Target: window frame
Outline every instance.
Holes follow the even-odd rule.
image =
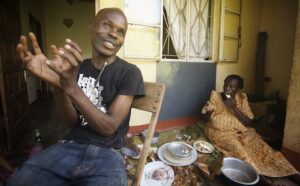
[[[128,19],[128,28],[131,26],[138,26],[148,28],[158,28],[159,36],[160,36],[159,41],[160,42],[159,47],[159,51],[157,56],[142,56],[130,55],[126,54],[126,38],[123,45],[123,54],[124,58],[137,59],[152,59],[158,61],[160,60],[162,54],[161,47],[161,43],[162,37],[161,33],[162,21],[162,11],[160,11],[160,24],[157,25],[144,23],[132,21]],[[126,1],[126,0],[122,0],[122,5],[124,12],[125,10],[125,5],[124,1]],[[164,6],[163,5],[163,0],[159,0],[160,2],[160,7]]]
[[[219,51],[219,57],[218,62],[225,63],[234,63],[238,62],[239,58],[239,54],[241,46],[241,29],[242,9],[242,0],[238,0],[240,1],[240,4],[239,11],[232,10],[226,7],[226,0],[222,0],[221,3],[221,12],[220,19],[221,17],[220,26],[220,32]],[[230,25],[225,25],[226,13],[227,11],[229,15],[230,14],[234,14],[234,15],[239,17],[239,24],[237,30],[237,36],[234,36],[230,34],[225,33],[225,27]],[[224,42],[225,38],[228,38],[233,40],[237,40],[236,57],[235,59],[224,59],[224,51],[225,47]]]

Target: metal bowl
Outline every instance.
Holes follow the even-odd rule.
[[[190,146],[184,143],[180,142],[173,142],[171,143],[167,146],[167,150],[174,156],[178,158],[186,158],[190,157],[192,153],[193,147]]]
[[[156,144],[159,140],[159,134],[156,130],[153,135],[153,138],[151,140],[151,144]],[[147,133],[147,129],[146,129],[140,133],[142,134],[142,135],[145,140]]]
[[[139,159],[141,151],[140,148],[139,150],[137,146],[135,149],[132,147],[122,147],[121,150],[122,154],[129,157],[136,159]]]
[[[221,170],[222,173],[232,184],[229,185],[255,185],[259,180],[259,176],[256,170],[249,164],[239,159],[231,157],[225,157],[223,161],[223,167],[222,165]]]

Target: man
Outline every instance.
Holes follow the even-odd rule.
[[[49,60],[42,54],[35,37],[33,33],[29,33],[35,53],[34,55],[27,50],[27,37],[21,36],[17,49],[19,55],[25,67],[34,74],[51,84],[58,111],[65,122],[72,128],[69,134],[62,140],[34,156],[23,164],[8,181],[8,185],[88,185],[127,185],[127,181],[122,156],[115,149],[121,148],[125,143],[124,138],[128,130],[131,104],[135,96],[142,96],[144,92],[143,81],[140,70],[134,65],[127,63],[115,55],[123,44],[127,29],[127,19],[123,12],[116,8],[107,8],[99,11],[91,24],[91,33],[92,55],[91,59],[82,60],[81,50],[76,43],[67,38],[65,47],[59,49],[52,45],[53,60]]]

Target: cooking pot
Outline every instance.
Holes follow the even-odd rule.
[[[224,176],[226,181],[230,186],[235,185],[239,186],[250,185],[255,185],[259,180],[259,176],[257,172],[251,165],[244,161],[233,157],[225,157],[223,161],[223,165],[221,168],[222,175]]]

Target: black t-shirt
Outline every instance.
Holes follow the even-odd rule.
[[[105,67],[98,83],[94,85],[97,78],[101,70],[96,69],[92,64],[91,59],[86,59],[80,66],[77,78],[77,83],[94,105],[96,105],[101,111],[106,112],[114,99],[118,95],[131,95],[136,97],[144,95],[144,84],[141,72],[138,67],[119,58],[118,59]],[[73,140],[82,143],[98,145],[98,146],[110,148],[121,148],[124,144],[124,137],[127,133],[129,127],[130,111],[128,115],[114,134],[110,136],[103,136],[96,132],[85,120],[82,115],[78,112],[79,117],[77,125],[71,129],[70,133],[66,137],[67,140]]]

